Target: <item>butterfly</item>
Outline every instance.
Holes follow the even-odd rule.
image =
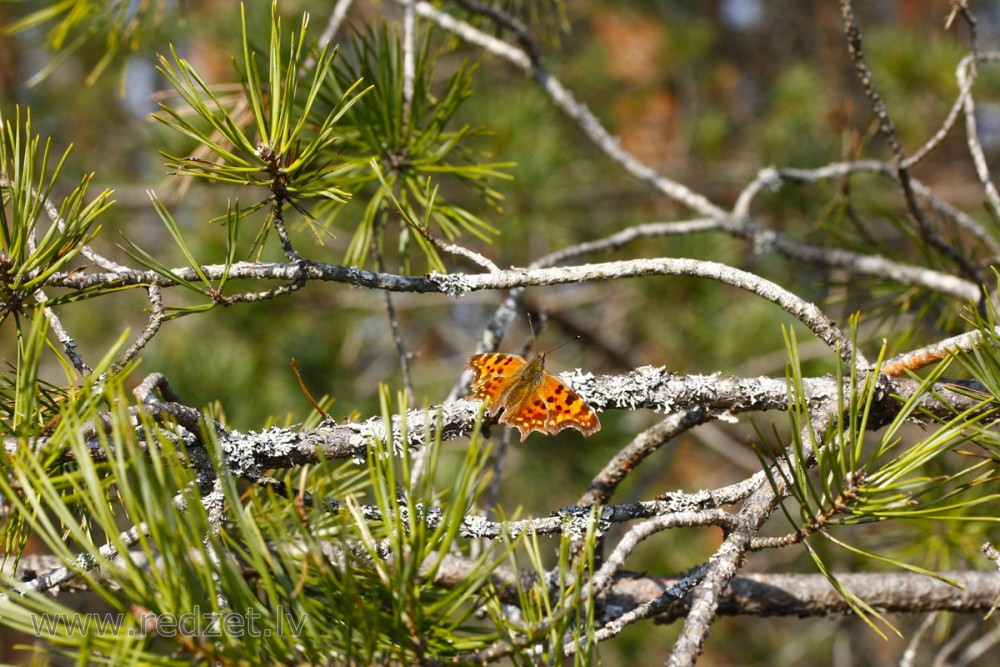
[[[568,427],[575,428],[587,437],[601,429],[597,413],[575,391],[554,375],[544,369],[545,353],[539,353],[530,362],[518,355],[497,353],[487,353],[470,356],[467,367],[474,372],[471,397],[487,401],[491,418],[503,409],[499,422],[519,430],[522,443],[531,431],[538,431],[553,435]]]

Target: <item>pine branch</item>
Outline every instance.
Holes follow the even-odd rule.
[[[479,409],[479,401],[460,399],[437,406],[409,411],[406,415],[407,442],[402,442],[399,416],[393,418],[393,433],[387,434],[381,417],[297,431],[278,427],[244,433],[214,423],[213,430],[225,441],[230,469],[238,475],[260,474],[261,470],[287,468],[333,459],[363,460],[373,439],[392,441],[397,449],[422,447],[425,432],[440,420],[444,440],[471,434]],[[746,378],[714,376],[678,376],[666,370],[647,366],[623,375],[599,376],[577,372],[560,374],[595,409],[642,409],[681,414],[690,413],[696,421],[726,415],[788,409],[788,393],[785,378]],[[978,401],[953,391],[947,382],[935,387],[935,395],[921,395],[920,412],[911,418],[926,421],[935,416],[942,419],[979,405]],[[169,400],[128,408],[134,417],[143,412],[158,419],[174,419],[196,438],[204,418],[197,409]],[[803,378],[803,385],[810,404],[817,406],[832,405],[841,389],[833,377]],[[893,385],[897,397],[879,408],[889,417],[920,389],[918,381],[900,378]],[[25,446],[35,450],[47,447],[48,439],[43,437],[28,441],[5,437],[3,446],[10,454]],[[641,460],[630,448],[624,449],[621,463],[613,463],[597,478],[611,480],[621,475],[612,469]],[[96,438],[99,431],[110,427],[93,423],[83,430],[86,438]],[[97,460],[102,460],[103,454],[97,446],[91,448]],[[681,431],[692,425],[686,418],[678,422]],[[592,496],[593,490],[580,501],[585,505]],[[646,445],[637,444],[636,449],[645,451]],[[678,427],[667,426],[668,434]]]

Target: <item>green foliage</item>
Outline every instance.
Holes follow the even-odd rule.
[[[304,15],[299,32],[291,37],[287,59],[283,58],[280,20],[275,2],[271,8],[270,36],[266,77],[262,77],[247,29],[245,10],[242,14],[243,38],[243,68],[233,62],[244,95],[239,102],[229,105],[222,100],[192,66],[171,48],[172,59],[160,56],[160,70],[187,105],[185,109],[176,109],[161,103],[164,114],[154,116],[166,125],[189,137],[216,157],[214,161],[193,157],[167,156],[176,172],[217,182],[237,184],[266,189],[268,194],[242,212],[247,215],[270,203],[273,209],[256,237],[255,246],[260,248],[275,217],[281,217],[284,205],[290,204],[310,221],[317,236],[322,232],[317,222],[302,206],[308,200],[322,198],[343,202],[351,195],[338,186],[342,168],[330,168],[335,156],[332,148],[337,139],[335,129],[342,116],[360,97],[356,82],[349,86],[321,119],[315,119],[312,112],[322,83],[328,76],[335,53],[325,48],[311,57],[306,48],[308,15]],[[301,86],[308,58],[312,58],[311,79],[306,86]],[[237,116],[244,110],[250,113],[249,124]]]
[[[91,385],[62,390],[40,380],[40,369],[46,360],[43,354],[48,343],[48,321],[38,311],[30,318],[32,325],[18,337],[18,357],[15,372],[16,383],[0,385],[0,402],[12,407],[2,420],[2,432],[17,446],[12,453],[0,447],[0,496],[17,510],[10,513],[12,520],[0,523],[0,539],[4,562],[9,558],[17,559],[39,520],[52,527],[53,518],[41,509],[51,498],[73,495],[80,490],[71,488],[73,480],[66,471],[74,467],[62,457],[64,450],[57,442],[82,441],[81,414],[90,414],[103,406],[103,397]],[[122,341],[118,340],[95,370],[99,375],[106,373]],[[46,477],[45,481],[29,488],[20,488],[34,472]],[[72,511],[64,506],[54,513],[54,519],[61,522],[72,516]],[[53,538],[59,549],[52,553],[73,558],[61,539]],[[67,382],[70,386],[79,379],[66,362]],[[50,492],[55,494],[44,499],[39,496]],[[70,523],[81,523],[71,519]]]
[[[163,0],[145,0],[141,2],[123,2],[112,0],[51,0],[20,19],[4,27],[3,32],[9,34],[26,31],[52,23],[46,35],[46,45],[55,55],[28,83],[38,83],[50,75],[73,53],[90,44],[100,40],[104,40],[104,54],[92,67],[86,81],[89,86],[116,60],[138,49],[144,32],[159,27],[172,4]]]
[[[474,435],[457,477],[442,485],[438,473],[439,433],[424,433],[432,445],[421,476],[415,476],[409,452],[378,441],[370,450],[367,467],[331,463],[281,475],[283,484],[306,483],[315,501],[311,505],[261,488],[249,489],[226,470],[224,452],[210,429],[203,433],[217,478],[196,463],[204,456],[186,445],[181,430],[155,422],[125,395],[124,376],[115,376],[101,389],[85,387],[62,408],[61,419],[49,435],[44,457],[26,445],[1,458],[0,490],[21,521],[4,524],[5,553],[19,553],[28,534],[37,534],[62,561],[79,566],[78,576],[110,606],[112,622],[100,632],[84,633],[59,619],[80,618],[58,600],[27,591],[10,581],[3,583],[21,592],[0,600],[0,615],[8,626],[36,634],[42,622],[45,639],[68,652],[84,651],[94,663],[114,664],[128,654],[127,664],[184,664],[191,659],[233,661],[250,654],[265,662],[342,660],[362,664],[443,659],[487,647],[508,632],[533,634],[530,627],[545,628],[546,655],[557,656],[565,632],[575,626],[579,639],[593,623],[577,582],[593,566],[587,556],[577,570],[569,564],[569,538],[564,538],[560,551],[558,591],[552,599],[544,592],[549,584],[538,543],[531,541],[527,550],[540,590],[519,589],[526,610],[523,622],[514,623],[502,613],[491,577],[505,559],[518,571],[517,540],[484,543],[474,553],[457,532],[486,487],[488,452]],[[443,587],[435,579],[459,557],[468,574]],[[171,635],[181,618],[202,630],[199,636]],[[494,617],[493,629],[472,616],[484,605]],[[384,393],[382,403],[387,432],[395,419]],[[343,498],[340,511],[330,511],[332,498]],[[594,548],[593,519],[585,543]],[[137,528],[121,533],[124,517]],[[141,429],[130,427],[133,413],[139,415]]]
[[[820,76],[808,64],[796,64],[789,66],[778,74],[771,95],[769,108],[760,137],[761,160],[766,164],[779,164],[792,167],[812,167],[836,158],[837,136],[828,125],[825,113],[831,106]]]
[[[210,427],[201,434],[213,467],[205,468],[205,453],[176,427],[155,421],[124,392],[128,372],[109,377],[104,386],[86,385],[60,405],[60,417],[48,432],[44,451],[33,450],[26,438],[10,452],[0,452],[0,491],[17,519],[3,523],[3,553],[16,559],[30,535],[37,535],[111,610],[105,617],[85,617],[95,624],[84,631],[73,608],[7,579],[8,596],[0,599],[0,614],[6,626],[45,637],[52,655],[87,655],[92,664],[188,664],[191,659],[233,661],[250,654],[264,662],[340,660],[360,664],[444,660],[482,650],[505,638],[513,642],[515,662],[524,665],[557,658],[567,637],[581,644],[577,664],[589,661],[595,614],[580,583],[592,575],[596,516],[584,523],[582,558],[571,558],[572,530],[562,537],[554,570],[550,570],[536,536],[474,544],[458,534],[487,486],[488,451],[476,433],[455,476],[442,485],[439,469],[440,437],[436,431],[423,434],[432,445],[417,476],[409,451],[377,440],[370,449],[366,465],[326,463],[307,470],[281,473],[278,483],[309,487],[313,503],[276,494],[269,488],[250,488],[227,471],[224,451]],[[519,575],[513,583],[522,611],[519,621],[505,610],[494,576],[505,561],[516,574],[527,565],[534,583]],[[386,433],[397,420],[383,391],[382,406]],[[475,611],[486,610],[492,623],[475,619]],[[44,325],[32,337],[44,341]],[[450,574],[459,562],[464,575]],[[104,372],[112,354],[95,371]],[[125,520],[135,528],[121,532]]]
[[[7,435],[25,437],[33,435],[59,412],[58,403],[73,392],[47,381],[40,373],[43,359],[53,360],[66,371],[69,385],[80,379],[60,348],[48,339],[49,328],[39,302],[52,309],[80,300],[113,292],[120,288],[106,285],[68,292],[42,295],[41,288],[53,275],[70,271],[83,248],[98,233],[100,216],[112,205],[108,189],[87,202],[92,175],[87,175],[63,197],[57,208],[53,202],[56,192],[66,190],[67,186],[61,174],[67,160],[68,150],[52,166],[50,158],[51,142],[32,133],[30,114],[26,114],[22,124],[19,108],[13,119],[6,119],[0,129],[0,325],[12,321],[17,360],[8,372],[0,372],[0,431]]]
[[[508,611],[495,599],[486,608],[509,645],[520,647],[511,656],[516,665],[554,664],[564,660],[564,647],[567,642],[579,645],[574,657],[574,664],[591,664],[595,647],[592,634],[596,628],[594,604],[587,596],[588,587],[584,584],[594,575],[594,556],[598,541],[596,532],[598,508],[593,507],[583,535],[575,536],[572,530],[566,530],[560,537],[556,563],[547,568],[544,548],[535,535],[527,535],[523,541],[524,555],[511,550],[509,558],[511,569],[516,572],[528,561],[535,576],[530,587],[519,577],[514,583],[520,619],[512,620]],[[578,548],[577,555],[573,555],[574,547]],[[574,545],[574,537],[581,538]]]
[[[50,204],[69,150],[61,156],[49,175],[51,139],[42,146],[40,136],[32,135],[30,114],[26,114],[23,127],[19,108],[12,123],[8,118],[0,129],[0,253],[0,324],[12,315],[17,317],[45,282],[58,272],[64,271],[99,230],[98,218],[112,203],[109,199],[110,191],[106,190],[87,203],[87,194],[92,175],[87,175],[64,199],[57,210]],[[76,292],[68,296],[50,298],[47,303],[51,306],[112,291],[106,287],[98,290]]]
[[[926,547],[909,560],[902,555],[887,556],[854,546],[834,534],[836,527],[891,521],[907,521],[921,533],[914,541],[925,545],[932,541],[923,531],[933,531],[937,522],[974,522],[989,524],[1000,520],[989,512],[976,514],[975,509],[1000,499],[1000,494],[983,493],[981,486],[994,478],[994,462],[988,459],[955,466],[956,448],[966,442],[989,442],[997,414],[995,398],[984,398],[976,405],[941,421],[914,444],[904,441],[900,430],[920,412],[920,402],[930,395],[951,362],[937,365],[872,444],[869,422],[878,399],[879,358],[874,370],[861,378],[854,365],[847,376],[838,364],[837,385],[844,387],[825,432],[815,432],[802,379],[794,333],[787,333],[790,360],[788,368],[791,438],[790,452],[780,458],[788,472],[778,468],[785,489],[798,506],[797,516],[782,506],[815,563],[860,618],[879,632],[875,619],[894,631],[892,624],[839,582],[809,538],[815,534],[856,555],[929,576],[940,577],[931,570],[939,565],[930,561]]]
[[[904,143],[923,140],[945,116],[953,98],[959,91],[954,75],[957,64],[968,53],[962,41],[939,36],[918,35],[899,26],[889,25],[873,31],[864,39],[870,65],[877,78],[880,91],[893,111],[892,118]]]
[[[996,414],[1000,409],[996,397],[1000,397],[1000,336],[997,332],[997,327],[1000,323],[994,303],[987,302],[985,313],[980,314],[978,310],[970,307],[969,311],[974,314],[969,318],[976,327],[984,343],[974,348],[971,352],[957,356],[958,361],[969,375],[984,388],[986,392],[972,391],[972,395],[982,400],[992,408],[987,418],[976,420],[970,424],[970,440],[983,449],[986,457],[983,463],[987,471],[995,469],[996,463],[1000,458],[1000,438],[997,434],[995,425],[997,421]],[[969,487],[995,481],[995,477],[987,477],[966,483]],[[958,391],[963,391],[958,387],[954,387]]]
[[[171,48],[172,58],[161,56],[159,68],[186,104],[178,109],[162,103],[157,119],[193,140],[214,158],[167,156],[176,173],[218,182],[268,189],[268,194],[240,212],[244,217],[271,203],[271,214],[258,231],[254,245],[259,251],[275,218],[287,203],[304,216],[319,239],[355,192],[365,194],[367,202],[348,247],[346,263],[364,265],[373,246],[381,249],[390,220],[399,220],[398,260],[407,265],[413,239],[433,268],[444,270],[429,235],[439,232],[451,240],[465,230],[484,238],[494,230],[480,218],[440,193],[440,180],[448,178],[470,190],[485,203],[496,208],[501,196],[490,183],[505,176],[502,163],[483,163],[465,144],[484,131],[466,126],[448,129],[457,111],[471,92],[471,66],[458,67],[439,98],[430,90],[434,69],[429,32],[418,49],[412,99],[404,93],[400,39],[386,27],[360,36],[355,43],[356,63],[334,66],[334,52],[324,49],[313,55],[307,49],[306,18],[284,55],[280,24],[273,4],[266,77],[260,72],[243,15],[243,66],[235,65],[243,96],[234,102],[222,96]],[[305,207],[311,200],[327,200],[310,208]],[[240,117],[249,112],[250,122]]]
[[[281,190],[294,198],[324,197],[341,200],[348,194],[332,185],[337,171],[324,169],[326,153],[335,141],[334,126],[344,109],[326,116],[320,125],[306,124],[320,85],[333,62],[334,52],[325,49],[317,56],[312,80],[303,97],[299,97],[300,70],[305,60],[307,17],[303,18],[298,36],[293,35],[287,64],[282,68],[281,22],[273,5],[266,81],[262,79],[255,55],[251,50],[243,13],[243,69],[233,62],[252,120],[252,128],[244,128],[190,64],[171,49],[172,58],[160,57],[160,70],[202,124],[200,128],[187,119],[183,113],[166,105],[160,106],[167,115],[154,116],[160,121],[208,148],[222,161],[218,164],[168,155],[173,167],[180,173],[217,181],[265,187],[272,191]],[[352,85],[341,100],[346,105],[354,100],[355,91]]]
[[[439,95],[432,90],[436,72],[430,31],[424,32],[415,54],[412,99],[406,99],[402,46],[398,33],[384,24],[355,36],[350,52],[355,59],[341,58],[323,90],[329,105],[337,103],[357,81],[370,82],[371,91],[344,114],[347,125],[342,134],[343,181],[368,202],[349,246],[344,262],[354,265],[365,264],[374,245],[382,252],[387,228],[397,229],[399,262],[406,264],[413,237],[430,258],[431,247],[423,237],[439,231],[449,240],[466,231],[486,240],[495,230],[474,213],[439,194],[439,186],[449,180],[472,191],[483,203],[496,208],[502,196],[491,185],[497,178],[509,178],[504,171],[510,163],[484,163],[466,144],[485,131],[465,125],[451,130],[455,115],[470,94],[473,68],[465,63],[456,68]],[[327,204],[330,215],[337,215],[344,205]]]
[[[165,318],[169,319],[195,313],[203,312],[221,303],[228,304],[224,291],[229,272],[237,252],[237,238],[241,215],[238,202],[231,206],[226,217],[227,238],[226,242],[225,271],[216,285],[206,275],[196,258],[177,222],[161,200],[151,193],[149,193],[154,207],[187,262],[200,280],[196,283],[186,279],[168,267],[153,255],[126,239],[130,247],[130,256],[140,264],[170,279],[177,285],[197,294],[209,298],[207,302],[191,306],[169,306],[165,308]]]
[[[369,652],[349,656],[365,663],[395,661],[410,663],[430,656],[441,657],[480,646],[490,635],[470,626],[470,615],[504,550],[486,549],[475,559],[468,578],[449,591],[432,583],[452,553],[465,552],[456,542],[464,517],[485,489],[489,477],[484,475],[487,459],[481,439],[474,438],[454,485],[438,492],[437,472],[441,441],[428,431],[423,436],[436,441],[425,460],[427,466],[420,477],[415,476],[410,454],[388,443],[379,443],[369,450],[368,465],[371,498],[378,509],[382,522],[366,523],[358,496],[347,497],[348,510],[358,528],[359,547],[355,554],[370,563],[367,582],[355,582],[366,590],[351,590],[351,604],[359,607],[349,624],[361,627]],[[380,398],[386,432],[391,432],[393,417],[385,391]],[[398,403],[405,411],[406,399],[401,396]],[[405,430],[399,436],[406,442]]]

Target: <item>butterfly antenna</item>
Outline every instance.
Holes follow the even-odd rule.
[[[565,341],[541,354],[545,356],[559,349],[580,339],[582,336],[578,335],[566,341]]]

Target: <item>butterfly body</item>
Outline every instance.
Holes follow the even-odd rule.
[[[544,369],[545,353],[539,353],[530,361],[514,354],[486,353],[471,356],[467,367],[475,373],[472,383],[472,396],[488,402],[490,416],[495,416],[503,409],[499,422],[519,430],[522,443],[531,431],[535,430],[553,435],[569,427],[575,428],[585,435],[591,435],[601,428],[596,412],[575,391],[554,375]]]

